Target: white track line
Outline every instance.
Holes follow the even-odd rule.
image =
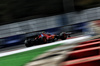
[[[54,45],[60,44],[61,43],[65,44],[69,44],[77,42],[80,42],[81,40],[85,40],[91,37],[92,36],[82,36],[84,37],[80,37],[71,39],[63,40],[64,41],[59,41],[51,43],[50,43],[43,45],[35,46],[23,49],[12,51],[10,52],[0,53],[0,57],[2,57],[14,54],[23,52],[36,49],[49,46]]]

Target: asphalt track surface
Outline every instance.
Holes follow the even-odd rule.
[[[18,50],[26,48],[28,48],[23,44],[15,46],[14,46],[3,48],[0,49],[0,53],[8,52],[16,50]],[[83,34],[81,33],[77,34],[72,35],[72,37],[79,36],[81,36]]]
[[[20,45],[9,47],[4,48],[0,49],[0,53],[8,52],[21,49],[28,48],[24,46],[26,45],[22,44]]]

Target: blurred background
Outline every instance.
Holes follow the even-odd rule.
[[[52,33],[56,33],[64,31],[67,32],[72,32],[73,37],[74,36],[81,35],[95,34],[99,34],[100,33],[99,29],[100,27],[99,23],[100,25],[100,0],[8,0],[0,0],[0,46],[1,48],[7,46],[17,45],[22,44],[24,43],[24,39],[30,35],[33,35],[41,31],[44,31]],[[94,25],[97,30],[94,31],[94,29],[93,25]]]

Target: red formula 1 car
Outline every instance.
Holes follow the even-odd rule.
[[[47,33],[43,33],[36,35],[28,37],[27,38],[25,41],[25,46],[28,47],[32,46],[37,45],[43,44],[56,41],[59,39],[65,40],[67,37],[71,37],[69,35],[64,32],[63,32],[58,35]]]

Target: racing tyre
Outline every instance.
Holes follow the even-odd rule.
[[[30,39],[26,40],[25,41],[25,45],[26,47],[30,47],[34,45],[35,45],[35,41],[33,41]]]

